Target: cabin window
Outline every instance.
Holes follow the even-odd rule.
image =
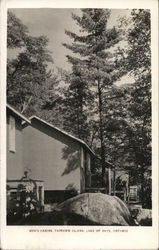
[[[13,116],[9,116],[9,151],[14,152],[15,152],[15,118]]]

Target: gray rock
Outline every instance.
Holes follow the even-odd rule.
[[[128,226],[132,224],[132,219],[129,211],[126,205],[117,197],[115,197],[100,193],[85,193],[76,196],[64,202],[57,206],[55,210],[56,213],[61,214],[62,217],[64,221],[64,224],[72,224],[73,222],[73,218],[75,219],[80,218],[81,224],[89,222],[90,226],[91,224],[102,225],[108,225],[106,226],[113,225]],[[76,225],[76,222],[73,223]],[[71,220],[72,217],[72,222]]]
[[[139,224],[139,225],[150,226],[152,225],[152,210],[148,209],[139,209],[137,216],[137,217],[136,219]]]

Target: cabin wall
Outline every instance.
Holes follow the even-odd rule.
[[[15,151],[10,151],[9,144],[9,114],[7,114],[7,135],[7,179],[18,179],[22,178],[23,174],[23,137],[21,125],[21,120],[15,117]],[[12,117],[14,117],[13,114]]]
[[[23,144],[24,152],[23,158],[24,164],[24,169],[29,170],[31,178],[39,179],[44,180],[44,186],[45,190],[75,190],[80,191],[80,148],[79,143],[74,142],[73,140],[51,128],[51,129],[44,124],[44,125],[38,121],[32,120],[32,126],[27,126],[23,128],[24,134],[24,146]]]

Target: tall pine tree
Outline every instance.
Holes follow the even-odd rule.
[[[99,117],[99,126],[100,148],[101,161],[102,169],[103,183],[104,185],[105,171],[105,150],[104,141],[103,118],[103,94],[106,88],[112,84],[112,79],[114,75],[114,63],[110,60],[112,56],[109,49],[116,44],[119,40],[119,35],[115,28],[107,29],[107,22],[110,16],[110,11],[105,9],[82,9],[82,17],[73,14],[72,17],[77,23],[80,27],[80,35],[78,35],[69,31],[66,31],[66,34],[73,39],[72,44],[64,44],[65,47],[69,49],[74,53],[80,55],[80,57],[73,58],[75,57],[68,56],[69,61],[74,65],[75,61],[79,67],[84,69],[82,73],[82,77],[87,81],[89,88],[95,89],[94,101],[97,100],[98,102],[98,108],[95,115]]]
[[[65,104],[63,107],[63,125],[64,129],[70,132],[79,138],[87,142],[88,144],[89,140],[89,130],[87,129],[88,125],[88,119],[87,115],[88,111],[87,108],[87,104],[88,96],[90,96],[90,91],[89,91],[87,82],[83,79],[82,75],[82,71],[78,64],[74,63],[72,67],[72,73],[68,74],[67,73],[66,79],[65,79],[68,85],[68,87],[65,93],[64,99],[63,102]]]

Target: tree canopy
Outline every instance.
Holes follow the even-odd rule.
[[[34,111],[34,107],[38,105],[38,102],[43,100],[46,90],[46,86],[52,77],[47,68],[47,63],[54,63],[51,55],[47,48],[48,43],[48,39],[44,36],[36,37],[31,36],[26,26],[22,24],[22,23],[13,13],[9,11],[8,14],[8,24],[7,41],[8,49],[12,50],[17,49],[17,56],[13,59],[8,58],[7,63],[7,98],[8,102],[14,106],[23,113],[29,114]]]

